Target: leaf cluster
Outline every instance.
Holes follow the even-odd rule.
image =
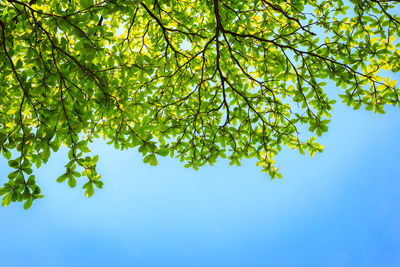
[[[327,131],[331,111],[335,102],[327,97],[325,80],[332,80],[341,91],[340,96],[347,105],[383,113],[385,105],[399,105],[400,91],[395,81],[379,75],[400,70],[400,46],[396,39],[400,34],[400,18],[395,11],[399,6],[398,1],[360,0],[343,1],[267,0],[242,1],[238,0],[177,1],[169,0],[34,0],[30,1],[0,0],[0,149],[12,170],[4,187],[0,189],[4,207],[14,201],[25,201],[24,208],[30,208],[33,200],[43,197],[32,173],[33,166],[38,168],[64,144],[69,150],[65,172],[56,180],[74,188],[82,175],[87,179],[83,186],[86,196],[92,196],[95,188],[104,186],[96,169],[98,156],[90,156],[89,144],[101,136],[117,149],[138,148],[146,164],[157,165],[157,156],[177,157],[188,167],[196,169],[208,163],[212,165],[219,158],[228,158],[231,164],[240,165],[242,158],[257,158],[259,166],[273,178],[281,176],[273,158],[285,146],[313,155],[323,149],[314,136],[304,141],[300,135],[304,126],[319,136]]]

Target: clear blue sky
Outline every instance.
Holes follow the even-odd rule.
[[[287,149],[277,157],[284,179],[272,181],[256,167],[254,160],[244,161],[242,167],[233,167],[223,160],[213,167],[205,167],[197,171],[187,169],[176,159],[165,158],[159,161],[159,167],[144,165],[136,151],[115,151],[112,146],[97,144],[93,150],[100,154],[99,168],[106,186],[91,198],[85,198],[81,185],[72,190],[65,184],[58,184],[55,180],[62,173],[66,158],[65,152],[57,153],[36,175],[46,197],[35,202],[30,210],[24,211],[21,205],[13,204],[6,208],[0,208],[0,266],[400,266],[400,156],[400,109],[387,107],[387,115],[376,115],[362,110],[356,111],[339,103],[335,107],[329,132],[321,139],[326,151],[311,158]],[[9,169],[3,158],[0,162],[0,183],[5,182]],[[327,90],[337,91],[333,86]]]

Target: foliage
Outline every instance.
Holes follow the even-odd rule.
[[[280,176],[272,158],[284,145],[303,153],[307,151],[312,155],[323,150],[314,137],[302,141],[299,136],[304,125],[319,136],[328,130],[329,115],[335,101],[329,99],[324,89],[326,78],[344,89],[340,96],[347,105],[383,113],[385,104],[399,105],[399,89],[391,79],[379,77],[377,72],[400,71],[400,50],[394,39],[400,35],[400,18],[395,11],[399,1],[382,0],[320,1],[290,0],[210,0],[204,1],[142,0],[33,0],[29,1],[0,0],[0,149],[12,169],[7,183],[0,190],[4,207],[13,201],[25,201],[24,207],[29,208],[34,200],[42,196],[32,171],[33,166],[39,167],[64,144],[69,147],[69,161],[58,182],[67,181],[70,187],[75,187],[80,176],[86,176],[85,193],[90,196],[103,185],[96,170],[97,156],[87,156],[89,144],[100,135],[117,149],[138,148],[147,164],[157,165],[157,156],[177,157],[195,170],[206,163],[213,164],[220,157],[229,159],[231,163],[239,165],[243,158],[258,158],[258,165],[273,178]]]

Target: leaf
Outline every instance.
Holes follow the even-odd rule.
[[[93,5],[94,3],[94,1],[92,0],[79,0],[80,6],[85,9]]]
[[[68,174],[64,174],[60,176],[59,176],[56,181],[59,183],[61,183],[65,181],[68,177]]]
[[[155,152],[155,153],[159,155],[164,157],[168,155],[169,154],[169,150],[166,148],[162,148],[158,150]]]
[[[31,196],[30,191],[28,187],[25,187],[25,189],[22,194],[22,199],[26,199],[25,200]]]
[[[54,142],[51,142],[50,145],[51,149],[55,152],[57,152],[59,148],[58,144]]]
[[[37,162],[36,160],[36,168],[40,168],[42,163],[42,161],[40,158]]]
[[[51,152],[50,151],[50,147],[47,146],[43,151],[42,154],[43,161],[46,162],[46,161],[49,157]]]
[[[156,157],[155,154],[150,154],[150,157],[149,162],[151,166],[157,166],[158,162]]]
[[[99,159],[99,156],[97,155],[93,157],[92,160],[93,163],[97,163]]]
[[[29,175],[34,171],[30,168],[22,168],[22,171]]]
[[[15,160],[10,160],[9,159],[8,164],[11,168],[15,168],[15,169],[19,168],[19,163]]]
[[[94,187],[92,182],[89,182],[87,186],[86,187],[85,195],[88,197],[91,197],[94,193]]]
[[[24,204],[24,208],[25,210],[29,209],[32,205],[33,201],[33,198],[31,197],[27,199]]]
[[[5,188],[0,188],[0,196],[1,196],[9,192],[9,189]]]
[[[365,106],[365,109],[368,111],[372,111],[373,110],[373,106],[372,105],[369,105]]]
[[[3,155],[6,159],[10,160],[8,159],[11,159],[12,153],[11,155],[11,151],[3,148]]]
[[[13,202],[17,201],[19,193],[17,191],[13,191],[11,194],[11,201]]]
[[[73,170],[72,175],[78,178],[81,177],[81,173],[77,172],[78,171],[74,171]]]
[[[362,103],[360,102],[359,102],[355,104],[353,108],[356,110],[357,110],[361,107]]]
[[[97,188],[101,189],[103,186],[103,182],[98,180],[97,181],[93,181],[93,182],[96,186]]]
[[[15,171],[10,173],[8,176],[9,179],[13,179],[18,175],[20,171],[18,170]]]
[[[12,196],[11,192],[9,193],[4,196],[3,197],[2,202],[2,206],[4,207],[8,206],[11,202]]]
[[[148,155],[143,158],[143,162],[145,163],[149,163],[149,162],[151,158],[151,154]]]
[[[73,176],[69,176],[68,179],[68,185],[72,188],[74,188],[75,187],[77,182],[75,178]]]
[[[27,183],[27,185],[31,185],[35,184],[35,176],[34,175],[30,175],[28,178]]]
[[[24,176],[22,172],[19,172],[15,180],[15,183],[18,184],[24,184],[25,182]]]

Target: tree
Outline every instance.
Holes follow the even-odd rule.
[[[281,178],[273,159],[283,145],[312,155],[323,150],[314,137],[304,141],[299,137],[305,126],[318,136],[328,130],[330,112],[335,101],[329,99],[324,89],[326,79],[336,82],[336,86],[344,88],[340,96],[347,105],[383,113],[385,104],[399,105],[400,90],[392,80],[377,75],[400,70],[400,45],[393,40],[400,35],[400,17],[394,12],[400,1],[390,0],[311,1],[297,0],[255,0],[251,1],[231,0],[184,1],[162,0],[33,0],[29,2],[14,0],[0,0],[0,148],[12,171],[0,192],[3,206],[15,201],[25,201],[24,207],[29,208],[34,200],[43,196],[32,172],[33,166],[40,167],[63,144],[70,148],[65,172],[56,180],[74,188],[81,174],[89,179],[83,186],[87,197],[103,186],[95,167],[99,156],[87,156],[90,142],[101,136],[117,149],[138,148],[147,164],[157,165],[157,156],[177,157],[195,170],[206,163],[213,164],[220,157],[229,159],[231,164],[239,165],[243,158],[258,158],[258,165],[273,178]]]

